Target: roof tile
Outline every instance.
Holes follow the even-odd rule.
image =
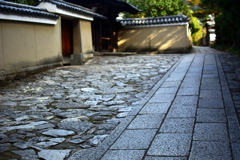
[[[142,25],[152,25],[167,24],[176,23],[189,22],[189,18],[183,15],[177,15],[175,16],[167,16],[159,17],[143,18],[132,18],[120,19],[116,20],[121,23],[123,26],[127,26]]]
[[[45,9],[40,8],[32,6],[26,5],[15,3],[4,1],[0,1],[0,13],[7,14],[20,15],[34,17],[42,18],[53,19],[58,19],[58,16],[54,14],[50,13]]]

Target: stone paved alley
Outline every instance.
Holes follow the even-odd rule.
[[[173,136],[179,128],[174,121],[174,113],[168,113],[167,105],[169,99],[168,95],[175,96],[175,94],[185,96],[190,93],[198,96],[200,86],[194,87],[199,81],[192,81],[190,75],[189,80],[180,87],[187,90],[171,87],[180,85],[182,81],[175,83],[167,83],[159,87],[174,70],[189,69],[176,65],[185,59],[199,57],[202,64],[205,56],[206,63],[216,63],[220,62],[226,77],[234,104],[234,113],[240,114],[240,57],[224,53],[205,47],[194,47],[194,54],[168,54],[146,55],[136,55],[120,57],[116,56],[99,56],[95,57],[82,66],[63,66],[35,75],[30,78],[15,82],[8,86],[0,88],[0,155],[0,159],[22,159],[27,160],[44,159],[48,160],[79,159],[89,160],[108,159],[159,159],[174,158],[167,149],[169,147],[173,149],[178,158],[174,155],[176,159],[202,159],[197,154],[198,150],[205,142],[199,145],[195,142],[202,140],[203,131],[207,132],[210,126],[197,123],[207,117],[211,121],[220,121],[219,126],[225,128],[222,124],[225,120],[222,116],[213,117],[219,114],[223,115],[229,111],[228,109],[222,110],[222,103],[215,101],[205,103],[214,105],[218,102],[218,107],[210,113],[203,109],[198,110],[201,116],[188,116],[179,120],[181,125],[188,124],[176,133],[183,132],[191,135],[192,131],[188,127],[196,123],[195,129],[200,133],[193,138],[194,142],[179,134],[177,138]],[[239,136],[240,132],[236,133],[230,131],[225,135],[231,137],[230,141],[235,138],[234,147],[225,151],[226,155],[213,157],[209,150],[215,152],[214,147],[208,150],[204,149],[200,153],[203,157],[206,150],[206,157],[214,159],[232,159],[240,156],[237,152],[240,148]],[[158,148],[158,142],[164,144],[180,139],[194,146],[190,149],[186,147],[182,150],[177,150],[178,146],[168,145],[162,150],[165,155],[159,157],[156,147]],[[141,104],[151,99],[155,103],[161,98],[166,107],[160,108],[153,104],[147,107]],[[202,80],[200,88],[204,90],[215,87],[219,90],[219,85]],[[131,142],[131,137],[144,136],[144,142],[140,143],[137,141]],[[239,126],[238,122],[234,124],[229,123],[227,128],[235,127],[238,132]],[[201,67],[191,71],[201,75],[202,71]],[[217,75],[212,73],[205,76],[213,80]],[[157,112],[164,109],[160,116],[151,114],[154,110]],[[190,109],[183,113],[188,115],[197,112]],[[183,112],[176,107],[172,107],[179,114]],[[130,149],[123,137],[127,138],[130,143]],[[139,132],[139,122],[142,128],[148,128]],[[158,90],[159,97],[154,99],[154,95]],[[156,132],[163,121],[165,122],[161,128]],[[153,135],[154,132],[158,133],[163,132],[168,133]],[[175,97],[175,101],[185,101]],[[182,78],[180,74],[175,79]],[[203,97],[209,94],[204,92]],[[145,145],[144,149],[138,146]],[[163,88],[161,92],[157,89]],[[149,134],[149,130],[154,131]],[[215,134],[220,136],[224,134]]]
[[[92,148],[98,146],[130,111],[136,106],[138,101],[142,99],[150,90],[154,85],[171,67],[183,55],[177,54],[172,55],[141,55],[121,57],[115,56],[96,57],[85,64],[81,66],[65,66],[50,70],[36,75],[31,78],[20,81],[0,89],[0,105],[1,109],[0,118],[1,131],[0,136],[0,157],[20,159],[20,155],[24,159],[32,159],[45,158],[44,151],[49,149],[54,154],[61,152],[61,157],[67,157],[76,150]]]

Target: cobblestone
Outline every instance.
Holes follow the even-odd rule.
[[[87,150],[96,147],[102,142],[130,111],[136,107],[138,102],[147,94],[154,85],[171,67],[182,55],[178,54],[165,55],[139,55],[123,57],[117,57],[113,56],[105,57],[95,57],[82,66],[65,66],[53,69],[33,76],[29,78],[12,84],[6,87],[0,88],[0,153],[0,157],[4,159],[41,159],[63,159],[68,157],[77,150]],[[126,154],[133,155],[138,155],[140,151],[128,153]],[[125,150],[121,152],[116,154],[125,154]],[[132,135],[134,138],[135,131]],[[143,137],[147,136],[143,133]]]

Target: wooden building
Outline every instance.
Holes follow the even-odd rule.
[[[117,43],[118,39],[117,37],[118,33],[118,29],[120,25],[120,23],[116,22],[116,18],[120,12],[124,12],[125,11],[134,14],[138,13],[140,10],[137,8],[126,2],[126,0],[66,0],[66,1],[92,9],[93,11],[106,17],[108,18],[105,20],[95,17],[93,23],[92,21],[92,26],[93,42],[94,50],[99,52],[106,51],[117,51],[118,46]]]
[[[24,76],[24,73],[29,71],[53,66],[54,65],[62,65],[66,56],[69,60],[71,56],[72,64],[80,64],[93,56],[92,36],[91,23],[96,16],[99,19],[107,19],[106,17],[96,13],[89,9],[78,5],[56,0],[43,0],[37,7],[26,5],[3,1],[0,1],[0,81],[5,79],[17,77]]]

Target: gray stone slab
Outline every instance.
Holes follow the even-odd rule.
[[[191,106],[177,105],[173,105],[175,106],[171,107],[167,115],[167,117],[195,117],[196,111],[196,105]]]
[[[189,81],[185,81],[181,84],[180,88],[193,88],[201,86],[200,85],[200,80],[199,82],[197,81],[193,82]]]
[[[198,107],[201,108],[224,108],[222,99],[218,99],[206,98],[202,98],[204,99],[199,99],[199,102]]]
[[[176,93],[178,88],[175,87],[171,88],[166,88],[162,87],[158,89],[155,94],[160,94],[173,93],[171,94]]]
[[[181,81],[183,78],[185,74],[186,73],[177,73],[175,72],[171,74],[166,80],[166,82],[172,82],[170,81],[174,82],[177,81]],[[173,82],[172,84],[168,83],[169,84],[166,83],[165,85],[166,87],[173,86]],[[164,87],[163,85],[162,87]]]
[[[48,160],[56,160],[54,159],[59,160],[64,160],[64,158],[65,158],[70,154],[71,150],[41,150],[38,154],[40,158],[42,158]]]
[[[190,69],[189,67],[188,73],[197,73],[195,72],[200,73],[202,73],[202,65],[198,65],[200,66],[195,66],[193,67],[192,65]]]
[[[162,85],[161,87],[167,88],[171,88],[176,87],[176,88],[180,85],[181,81],[178,80],[174,81],[168,81],[166,80]]]
[[[171,103],[169,102],[167,103],[148,103],[144,106],[140,112],[140,114],[152,114],[150,113],[156,114],[167,113],[169,106],[170,108]]]
[[[193,131],[194,122],[194,118],[166,118],[159,131],[159,132],[168,133],[192,133]]]
[[[187,160],[187,157],[158,157],[152,156],[148,156],[143,160]]]
[[[202,84],[201,85],[201,89],[204,90],[221,90],[220,84],[219,84],[215,82],[215,83],[210,84],[212,83],[210,83],[206,84],[208,83]]]
[[[196,122],[218,122],[216,123],[222,122],[226,122],[226,118],[225,111],[224,109],[214,109],[202,108],[198,108],[197,113]]]
[[[156,102],[172,102],[174,98],[175,94],[171,94],[170,93],[166,94],[154,94],[154,95],[149,101],[149,103]]]
[[[161,123],[162,123],[164,116],[164,114],[149,114],[147,115],[139,115],[132,121],[128,127],[128,129],[145,129],[150,128],[148,129],[154,128],[158,129],[159,128]]]
[[[202,81],[201,84],[208,84],[219,85],[219,77],[217,76],[216,78],[212,77],[202,77]],[[205,74],[201,75],[203,76],[207,75]],[[212,75],[214,74],[210,74],[208,75]]]
[[[196,87],[188,88],[180,88],[177,94],[178,95],[186,95],[191,96],[191,95],[195,96],[193,95],[197,96],[199,93],[199,86],[194,86]]]
[[[189,155],[189,151],[191,142],[191,134],[167,133],[160,133],[162,134],[157,134],[152,143],[147,153],[147,156],[185,156]]]
[[[186,83],[195,84],[200,84],[201,80],[201,77],[185,77],[182,83]]]
[[[197,141],[193,141],[192,147],[190,155],[189,160],[224,160],[228,160],[232,159],[230,150],[229,145],[227,142],[213,142]]]
[[[88,148],[90,149],[85,149],[79,150],[72,154],[68,159],[69,160],[79,160],[80,158],[84,160],[89,158],[87,157],[97,149],[95,148]]]
[[[219,98],[217,99],[222,98],[222,94],[221,91],[217,90],[200,90],[200,98]]]
[[[198,73],[188,72],[186,75],[187,78],[192,77],[194,77],[201,78],[201,73]]]
[[[198,100],[198,96],[179,96],[181,95],[177,96],[176,97],[173,103],[173,104],[184,105],[189,106],[193,106],[197,104]]]
[[[116,159],[121,160],[138,160],[142,159],[143,155],[144,157],[145,150],[108,150],[105,155],[100,159],[103,160],[118,160]]]
[[[239,159],[240,155],[240,150],[239,152],[240,148],[240,140],[238,140],[238,143],[234,143],[230,144],[232,145],[232,150],[234,159]]]
[[[202,79],[201,85],[201,89],[204,90],[220,90],[221,89],[218,77],[217,79],[215,78],[204,78],[206,79]]]
[[[147,149],[150,143],[155,135],[157,130],[155,129],[146,129],[142,130],[125,130],[122,134],[112,146],[110,149]]]
[[[194,132],[193,140],[206,141],[228,141],[229,137],[228,139],[227,127],[226,124],[222,123],[196,123],[195,127]]]
[[[203,79],[208,78],[218,78],[219,76],[217,72],[213,73],[204,73],[202,76],[202,78],[205,78]]]

